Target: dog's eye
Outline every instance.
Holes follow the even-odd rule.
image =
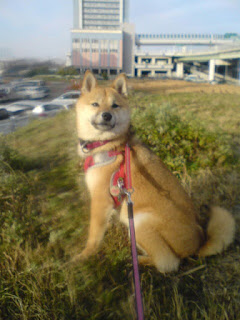
[[[99,104],[96,102],[95,102],[91,104],[93,105],[91,106],[98,107],[99,107]]]
[[[119,104],[118,106],[115,102],[112,106],[112,108],[118,108],[119,106]]]

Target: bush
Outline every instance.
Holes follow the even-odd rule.
[[[200,168],[212,167],[218,165],[223,165],[233,162],[233,154],[229,140],[226,136],[215,133],[210,133],[195,120],[191,118],[190,121],[181,119],[176,109],[172,108],[168,103],[160,106],[151,103],[148,108],[135,108],[133,111],[133,125],[136,132],[142,141],[146,144],[169,166],[171,170],[181,173],[186,167],[190,172]]]
[[[109,80],[107,72],[104,71],[102,74],[103,80]]]
[[[59,69],[58,73],[57,71],[57,74],[62,76],[71,75],[77,75],[79,74],[77,70],[73,67],[68,67],[64,68]]]
[[[47,67],[36,67],[34,68],[33,68],[26,73],[26,77],[32,77],[40,75],[49,75],[54,73]]]

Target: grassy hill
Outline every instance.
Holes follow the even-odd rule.
[[[0,305],[0,320],[13,319],[57,319],[133,319],[135,314],[130,247],[126,229],[114,219],[112,227],[108,230],[98,254],[85,263],[73,267],[69,262],[71,258],[82,250],[86,242],[89,220],[89,197],[84,182],[82,164],[77,155],[77,137],[75,127],[75,114],[72,112],[60,114],[54,118],[36,121],[10,135],[0,137]],[[239,189],[240,185],[239,160],[240,141],[239,136],[239,92],[210,92],[208,88],[197,93],[186,89],[174,92],[174,82],[168,93],[150,86],[148,92],[133,80],[129,101],[132,108],[133,122],[136,133],[154,152],[160,156],[181,181],[189,194],[193,197],[198,208],[202,205],[214,203],[225,207],[232,211],[238,224],[236,240],[224,254],[205,259],[189,258],[182,262],[179,272],[166,275],[158,273],[154,268],[140,267],[141,281],[146,319],[206,319],[237,319],[240,313],[239,298],[240,274],[239,251],[240,238],[239,233]]]

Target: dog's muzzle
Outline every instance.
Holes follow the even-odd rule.
[[[102,119],[103,117],[104,121],[108,122],[111,121],[112,117],[112,114],[107,112],[105,112],[102,114]]]
[[[115,126],[115,119],[111,113],[109,112],[104,112],[100,114],[97,117],[92,120],[92,125],[97,129],[101,131],[107,131],[113,129]]]

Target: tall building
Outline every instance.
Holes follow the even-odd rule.
[[[82,71],[89,69],[96,73],[101,73],[106,72],[110,75],[119,73],[120,71],[124,71],[129,74],[132,74],[133,70],[132,51],[134,47],[134,37],[135,35],[134,28],[128,24],[128,0],[73,0],[73,16],[72,43],[72,65],[78,68]],[[129,49],[124,48],[125,43],[130,43],[130,47],[131,55],[129,55]]]

